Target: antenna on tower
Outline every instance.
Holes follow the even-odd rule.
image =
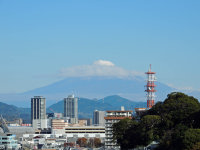
[[[150,63],[148,72],[151,72],[151,65]]]
[[[151,71],[151,63],[150,65],[150,73]]]

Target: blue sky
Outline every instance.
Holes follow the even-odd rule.
[[[170,0],[166,1],[156,0],[142,0],[138,1],[132,0],[121,1],[117,0],[89,0],[70,1],[62,0],[57,1],[53,0],[32,1],[22,0],[16,1],[4,0],[0,0],[0,77],[0,93],[13,93],[26,91],[52,83],[61,79],[60,74],[61,70],[66,69],[67,71],[79,68],[83,66],[92,66],[97,60],[105,60],[113,63],[116,67],[129,72],[146,72],[150,64],[152,64],[152,69],[157,72],[157,77],[159,81],[173,86],[179,88],[191,88],[195,90],[200,90],[199,82],[200,72],[199,66],[200,50],[200,8],[200,0],[187,1],[183,0]]]

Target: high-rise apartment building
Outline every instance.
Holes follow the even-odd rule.
[[[78,122],[78,98],[75,98],[74,95],[70,95],[66,98],[64,98],[64,117],[70,118],[69,122],[73,124],[79,123]]]
[[[125,111],[123,107],[122,107],[120,111],[106,111],[106,115],[105,120],[106,120],[105,127],[105,148],[108,149],[112,149],[119,150],[120,148],[120,147],[114,140],[113,142],[113,137],[112,130],[113,132],[112,125],[117,122],[118,122],[122,119],[127,118],[131,119],[132,117],[132,115],[133,111],[129,110]]]
[[[93,124],[97,126],[104,126],[105,124],[105,118],[104,120],[105,115],[105,111],[101,111],[95,110],[93,114]]]
[[[46,99],[44,97],[40,96],[34,96],[34,98],[31,98],[31,115],[32,125],[34,129],[43,128],[41,129],[46,128],[47,128],[46,110]]]

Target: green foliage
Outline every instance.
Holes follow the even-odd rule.
[[[29,108],[19,108],[15,106],[6,104],[1,102],[0,103],[0,115],[4,116],[2,117],[4,118],[8,121],[12,121],[16,119],[22,118],[25,123],[30,123],[30,112],[31,112]]]
[[[133,148],[138,146],[142,146],[150,144],[153,140],[157,140],[158,138],[156,134],[154,135],[157,131],[155,130],[160,122],[160,116],[154,115],[147,115],[142,118],[140,123],[137,121],[133,119],[133,120],[128,119],[128,118],[121,120],[117,123],[113,124],[113,139],[117,141],[117,142],[121,147],[121,149],[126,149]]]
[[[197,99],[193,98],[195,97],[188,96],[182,93],[171,93],[173,94],[169,94],[167,99],[164,101],[163,108],[162,108],[164,115],[165,113],[165,118],[172,121],[172,126],[168,126],[170,127],[173,127],[180,123],[185,124],[188,117],[192,114],[200,110],[200,105]]]
[[[159,125],[161,121],[161,117],[157,115],[148,115],[144,116],[141,120],[140,125],[143,130],[143,131],[146,135],[145,134],[146,140],[145,138],[146,144],[146,145],[152,142],[153,141],[157,141],[159,139],[159,135],[158,133],[159,129]]]
[[[117,123],[114,123],[112,127],[113,127],[113,140],[116,140],[119,145],[120,145],[122,149],[127,148],[129,147],[130,143],[130,134],[128,133],[128,129],[133,126],[137,126],[139,124],[134,120],[132,120],[128,118],[126,118],[122,120]]]
[[[188,96],[182,93],[177,92],[179,93],[174,92],[174,93],[169,94],[167,98],[164,102],[165,103],[158,103],[151,109],[146,113],[151,114],[159,115],[162,118],[163,122],[163,127],[167,128],[165,129],[173,128],[178,124],[187,124],[187,121],[190,116],[200,110],[200,104],[197,99],[193,98],[195,97]]]
[[[113,131],[118,144],[124,149],[135,148],[139,146],[145,146],[149,144],[153,141],[157,141],[161,144],[156,148],[159,150],[188,150],[193,148],[197,148],[198,144],[200,141],[200,104],[197,99],[191,96],[185,95],[187,94],[177,92],[173,92],[167,96],[167,99],[163,102],[159,102],[144,114],[139,121],[131,120],[133,121],[127,120],[122,120],[113,126]]]
[[[200,111],[199,111],[197,112],[196,112],[190,115],[190,116],[187,121],[188,121],[187,124],[191,126],[193,128],[200,128]]]
[[[183,144],[184,150],[188,150],[192,149],[195,145],[196,144],[200,142],[200,129],[187,129],[189,130],[185,131],[183,139]]]
[[[147,115],[142,118],[140,124],[141,122],[141,126],[142,125],[147,129],[151,129],[160,123],[161,119],[161,117],[157,115]]]
[[[174,93],[169,94],[166,100],[162,103],[157,104],[150,110],[146,113],[154,114],[152,113],[158,114],[161,118],[161,122],[159,126],[159,131],[158,135],[160,136],[160,140],[159,138],[160,144],[159,149],[164,149],[169,150],[173,149],[177,150],[181,149],[185,149],[185,146],[183,140],[184,134],[187,129],[193,127],[194,121],[195,119],[194,114],[198,113],[200,109],[200,104],[197,99],[193,98],[195,97],[188,96],[182,93],[178,93],[174,92]]]
[[[200,150],[200,142],[198,142],[190,149],[193,150]]]

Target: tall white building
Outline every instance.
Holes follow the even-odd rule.
[[[120,149],[120,145],[119,147],[116,142],[113,141],[113,137],[112,130],[113,132],[112,125],[115,123],[120,121],[121,119],[128,118],[132,119],[132,115],[133,111],[128,110],[126,111],[125,112],[124,107],[122,107],[121,110],[117,111],[106,111],[106,115],[105,120],[106,120],[105,125],[105,148],[108,149]]]
[[[41,128],[42,129],[47,128],[46,110],[46,99],[44,97],[40,96],[34,96],[34,98],[31,98],[31,115],[32,125],[34,129],[37,129]]]
[[[105,111],[101,111],[95,110],[93,113],[93,124],[96,126],[104,126],[105,124],[105,118],[104,120],[105,115]]]
[[[78,98],[75,98],[74,95],[70,95],[66,98],[64,98],[64,117],[69,118],[70,118],[70,123],[74,124],[78,123]]]

